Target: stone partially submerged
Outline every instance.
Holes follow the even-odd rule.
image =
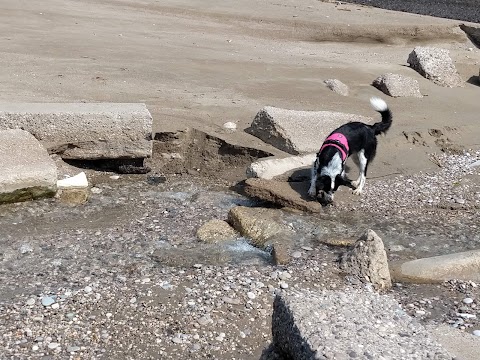
[[[247,132],[259,138],[263,141],[281,150],[294,155],[317,152],[322,144],[324,139],[336,128],[345,123],[352,121],[359,121],[367,123],[373,122],[371,118],[358,115],[338,112],[326,111],[297,111],[271,107],[265,107],[257,113],[250,127],[245,130]]]
[[[316,157],[316,153],[312,153],[301,156],[292,156],[281,158],[276,157],[263,159],[253,162],[246,170],[247,177],[253,177],[270,180],[277,176],[281,175],[293,170],[305,167],[311,167]]]
[[[23,130],[17,129],[11,130],[0,131],[0,170],[0,203],[15,202],[54,196],[56,192],[57,174],[56,166],[44,147],[29,133]]]
[[[440,48],[428,47],[416,47],[409,55],[407,62],[409,63],[410,67],[426,78],[432,81],[436,84],[445,87],[464,87],[464,82],[457,71],[455,66],[449,54],[448,50]]]
[[[29,132],[33,135],[52,153],[58,153],[65,159],[97,160],[102,159],[134,159],[152,157],[152,117],[144,104],[112,103],[12,103],[10,104],[0,104],[0,130],[20,128]]]
[[[338,359],[452,359],[451,355],[433,339],[425,328],[405,313],[393,297],[372,292],[348,289],[348,291],[329,291],[313,292],[308,290],[296,291],[277,295],[275,299],[272,320],[273,347],[275,352],[293,360]]]
[[[382,75],[373,81],[373,86],[377,88],[381,91],[387,95],[394,97],[416,97],[421,98],[422,96],[419,86],[418,81],[412,78],[404,76],[399,74],[388,73]]]

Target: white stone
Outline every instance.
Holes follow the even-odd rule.
[[[252,300],[256,298],[256,295],[252,292],[248,292],[247,295],[248,298]]]
[[[311,167],[316,157],[316,153],[312,153],[300,156],[293,156],[281,158],[275,158],[277,157],[261,159],[252,163],[247,169],[246,172],[247,177],[254,177],[269,180],[275,177],[296,169],[307,167]]]
[[[58,189],[87,188],[89,184],[86,176],[85,172],[82,172],[74,176],[63,179],[57,181],[57,187]]]
[[[238,128],[237,127],[236,123],[232,122],[227,122],[223,124],[223,127],[228,130],[230,131],[234,131]]]
[[[475,301],[471,298],[467,297],[468,298],[463,299],[463,303],[468,304],[474,303],[472,302]]]

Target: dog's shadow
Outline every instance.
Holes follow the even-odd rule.
[[[291,188],[300,195],[301,199],[307,201],[317,201],[313,199],[308,195],[308,190],[310,185],[311,171],[311,167],[307,168],[302,168],[294,170],[288,177],[287,180],[288,183]],[[346,173],[350,173],[351,167],[347,164],[345,168]]]

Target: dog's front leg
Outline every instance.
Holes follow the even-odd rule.
[[[318,158],[317,158],[314,163],[311,169],[311,175],[310,186],[308,191],[308,195],[312,198],[316,198],[317,194],[317,186],[316,186],[318,171]]]

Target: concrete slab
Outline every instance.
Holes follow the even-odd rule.
[[[35,136],[51,153],[58,153],[65,159],[79,159],[94,160],[98,159],[141,158],[151,157],[152,151],[152,143],[151,139],[152,127],[152,117],[144,104],[138,103],[10,103],[8,104],[0,104],[0,130],[19,128],[26,130]]]
[[[281,150],[294,155],[316,152],[319,150],[324,140],[334,129],[343,124],[352,121],[359,121],[367,123],[373,123],[372,118],[359,115],[328,111],[300,111],[290,110],[267,106],[258,112],[251,125],[245,131],[259,138],[265,142]]]
[[[55,164],[44,147],[37,141],[33,135],[23,130],[17,129],[11,130],[0,131],[0,170],[0,203],[15,202],[22,201],[44,197],[50,197],[55,195],[57,178],[57,170]]]
[[[390,265],[392,276],[396,281],[400,281],[419,283],[436,283],[454,279],[463,280],[480,281],[480,250],[469,251],[433,257],[418,259],[401,263],[396,263]]]
[[[314,292],[306,290],[284,293],[275,297],[272,321],[273,344],[275,351],[293,360],[348,359],[352,358],[371,359],[452,359],[451,355],[436,342],[425,328],[404,312],[393,297],[372,292],[349,289],[348,291],[328,291]]]
[[[293,170],[306,167],[311,167],[316,157],[316,153],[311,153],[301,156],[293,156],[281,158],[277,157],[262,159],[252,163],[246,170],[247,177],[253,177],[270,180],[277,176],[281,175]]]

